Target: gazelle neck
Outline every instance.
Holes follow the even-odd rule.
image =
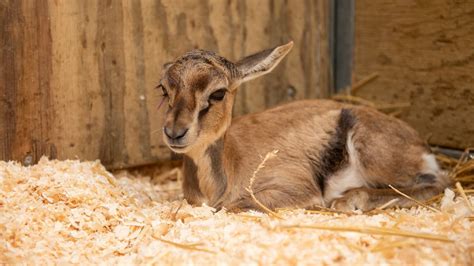
[[[205,147],[201,147],[190,152],[186,155],[195,163],[197,169],[196,174],[200,190],[207,199],[209,206],[215,206],[226,190],[227,182],[227,178],[225,174],[223,163],[224,149],[224,135],[215,142]]]

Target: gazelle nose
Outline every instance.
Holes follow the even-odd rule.
[[[173,140],[178,140],[184,137],[188,131],[188,128],[175,128],[171,129],[168,127],[164,127],[164,132],[167,137]]]

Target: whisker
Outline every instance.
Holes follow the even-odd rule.
[[[155,130],[150,133],[153,134],[154,134],[158,132],[162,131],[161,127],[160,129]]]

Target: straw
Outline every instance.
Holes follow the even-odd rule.
[[[162,242],[175,246],[180,248],[189,250],[206,252],[215,254],[217,252],[202,248],[198,248],[197,246],[200,246],[204,244],[200,243],[186,243],[188,244],[179,243],[168,240],[158,237],[156,239]]]
[[[459,182],[455,182],[457,183],[455,185],[458,191],[466,202],[466,203],[472,212],[474,212],[474,209],[471,203],[467,197],[467,196],[463,188]]]
[[[422,233],[418,233],[400,230],[392,228],[373,227],[371,226],[364,227],[342,226],[336,226],[314,225],[285,225],[281,228],[294,229],[311,229],[324,230],[346,232],[353,232],[365,234],[378,235],[388,235],[405,237],[423,239],[435,241],[450,242],[455,242],[446,236]]]
[[[397,198],[393,199],[389,201],[381,206],[375,209],[382,210],[388,207],[394,203],[398,202],[399,200],[400,199]]]
[[[440,213],[441,211],[437,209],[427,205],[411,197],[397,189],[391,185],[389,185],[390,188],[399,194],[417,203],[417,204],[429,209],[435,212],[436,212]]]
[[[350,102],[371,107],[375,107],[376,105],[372,102],[368,100],[364,99],[360,97],[349,95],[338,94],[331,97],[334,100],[338,100],[343,101]]]
[[[266,154],[266,155],[262,161],[253,173],[252,177],[250,179],[249,185],[246,189],[250,194],[252,198],[259,207],[260,207],[269,215],[279,219],[283,219],[283,218],[263,204],[256,198],[252,189],[253,184],[256,178],[257,173],[263,168],[264,168],[266,161],[270,159],[275,157],[278,152],[278,150],[274,150],[270,152]]]
[[[355,94],[357,91],[368,83],[372,81],[378,77],[380,75],[376,72],[375,72],[364,78],[355,83],[352,87],[350,91],[351,94]]]

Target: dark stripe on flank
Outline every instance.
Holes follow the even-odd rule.
[[[350,109],[342,109],[339,118],[335,131],[330,134],[332,135],[322,151],[318,154],[309,154],[308,156],[312,169],[314,181],[318,184],[322,194],[324,194],[325,185],[328,177],[343,168],[349,161],[349,155],[347,149],[347,140],[349,131],[352,129],[355,123],[355,118]]]

